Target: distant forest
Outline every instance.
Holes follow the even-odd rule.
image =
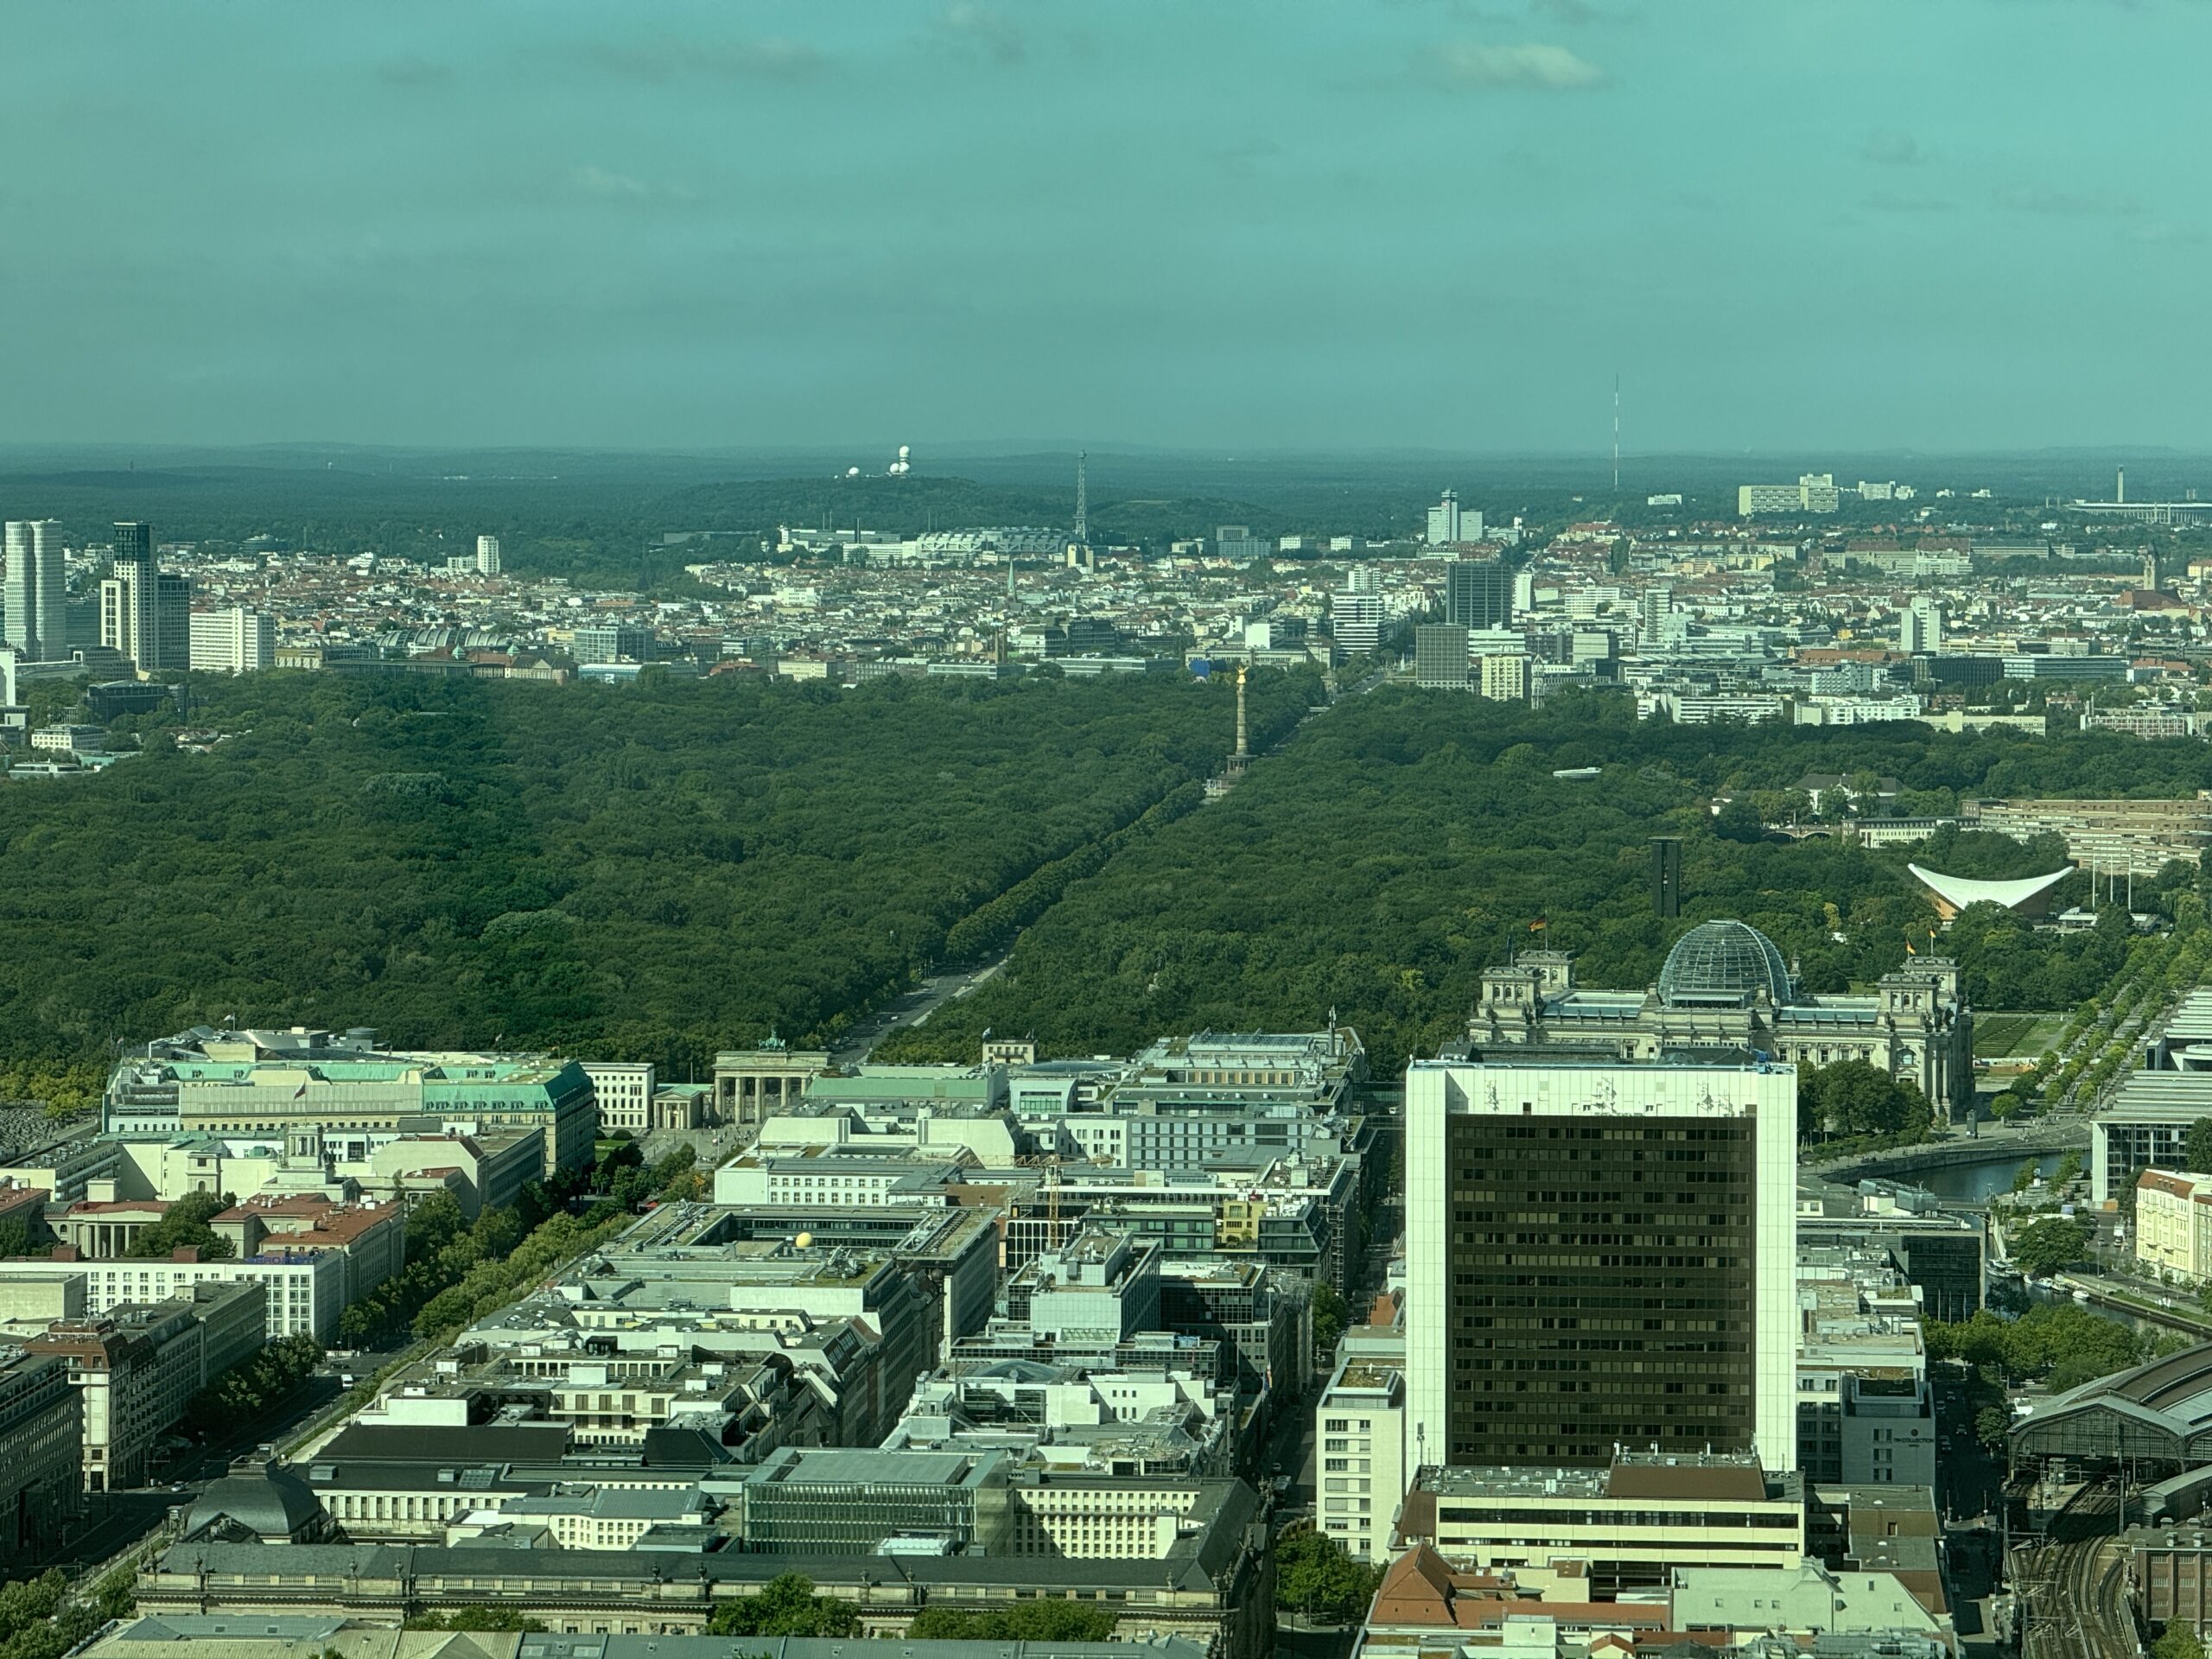
[[[281,546],[439,560],[486,532],[501,536],[509,569],[607,588],[683,593],[687,563],[752,555],[779,524],[917,531],[1000,524],[1070,524],[1073,514],[1074,452],[921,458],[909,477],[882,476],[888,449],[852,453],[862,477],[828,457],[671,455],[523,451],[454,454],[287,445],[253,450],[0,451],[0,510],[7,517],[55,517],[72,543],[101,542],[116,518],[148,519],[163,538],[231,544],[268,535]],[[1421,533],[1426,506],[1446,486],[1496,524],[1522,517],[1539,529],[1593,518],[1645,528],[1734,515],[1734,485],[1750,477],[1793,478],[1812,460],[1643,456],[1625,462],[1619,490],[1598,457],[1205,455],[1091,452],[1089,515],[1094,540],[1153,548],[1236,522],[1264,537],[1352,535],[1376,541]],[[1940,522],[1995,525],[2018,511],[2005,499],[2103,488],[2109,475],[2102,457],[2050,455],[1959,461],[1893,456],[1819,461],[1840,476],[1918,479],[1926,499],[1935,480],[1996,485],[1999,499],[1944,500]],[[1852,507],[1829,522],[1839,528],[1911,522],[1914,510],[1878,503]],[[1681,508],[1648,507],[1647,493],[1687,491]],[[713,542],[666,543],[664,537],[696,530],[730,532]],[[2157,457],[2140,458],[2138,487],[2157,489]]]

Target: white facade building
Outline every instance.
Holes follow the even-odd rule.
[[[1405,1493],[1414,1473],[1407,1461],[1406,1335],[1402,1322],[1396,1325],[1354,1325],[1346,1331],[1339,1346],[1338,1363],[1315,1407],[1319,1525],[1355,1560],[1385,1565],[1395,1558],[1392,1543]]]
[[[1571,1058],[1496,1058],[1415,1061],[1407,1079],[1408,1352],[1408,1443],[1413,1464],[1559,1464],[1605,1455],[1580,1442],[1697,1439],[1717,1415],[1744,1423],[1751,1444],[1713,1446],[1713,1452],[1753,1452],[1770,1472],[1796,1468],[1796,1068],[1780,1064],[1580,1063]],[[1497,1363],[1524,1322],[1544,1354]],[[1569,1269],[1583,1284],[1580,1297],[1549,1287]],[[1669,1262],[1693,1274],[1677,1287],[1662,1274]],[[1501,1370],[1515,1371],[1509,1393],[1497,1393]],[[1649,1292],[1646,1311],[1618,1306]],[[1482,1286],[1528,1284],[1528,1295]]]
[[[254,610],[235,607],[219,610],[193,613],[190,619],[190,662],[194,670],[234,674],[263,671],[275,665],[276,638],[274,618]]]
[[[500,543],[497,536],[480,535],[476,539],[475,570],[480,575],[499,575],[502,571]]]
[[[579,1063],[593,1085],[600,1133],[606,1134],[620,1129],[641,1136],[652,1127],[652,1112],[657,1076],[653,1064],[587,1061]]]
[[[67,657],[66,567],[58,521],[7,521],[4,532],[4,588],[0,588],[0,608],[4,611],[4,639],[24,663],[64,659]]]
[[[153,1259],[109,1259],[61,1262],[41,1258],[0,1261],[0,1281],[17,1282],[79,1276],[85,1282],[85,1313],[95,1318],[120,1305],[192,1298],[194,1285],[207,1281],[258,1281],[265,1287],[266,1338],[270,1341],[303,1333],[327,1344],[335,1338],[338,1321],[345,1306],[346,1260],[343,1250],[319,1250],[309,1253],[204,1262]]]
[[[1900,617],[1899,649],[1908,655],[1940,652],[1943,646],[1945,615],[1942,601],[1928,595],[1914,598]]]

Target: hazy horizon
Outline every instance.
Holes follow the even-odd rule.
[[[1624,454],[1640,456],[2212,452],[2197,315],[2212,188],[2194,165],[2212,8],[2188,0],[1874,0],[1848,7],[1776,6],[1764,0],[1418,0],[1098,7],[963,0],[601,5],[178,8],[123,0],[105,8],[13,7],[0,21],[14,91],[0,106],[0,204],[16,232],[0,287],[10,318],[0,443],[828,453],[907,442],[924,455],[985,448],[1582,457],[1605,454],[1618,375]]]

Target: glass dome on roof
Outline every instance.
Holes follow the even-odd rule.
[[[1715,919],[1699,925],[1681,938],[1670,950],[1660,975],[1658,990],[1662,1003],[1668,1007],[1736,1006],[1763,998],[1777,1007],[1788,1003],[1791,996],[1791,978],[1781,952],[1765,935],[1744,922]]]

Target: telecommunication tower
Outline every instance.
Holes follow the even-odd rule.
[[[1087,452],[1078,451],[1073,530],[1073,539],[1078,546],[1088,545],[1087,522],[1087,486],[1086,473]]]

